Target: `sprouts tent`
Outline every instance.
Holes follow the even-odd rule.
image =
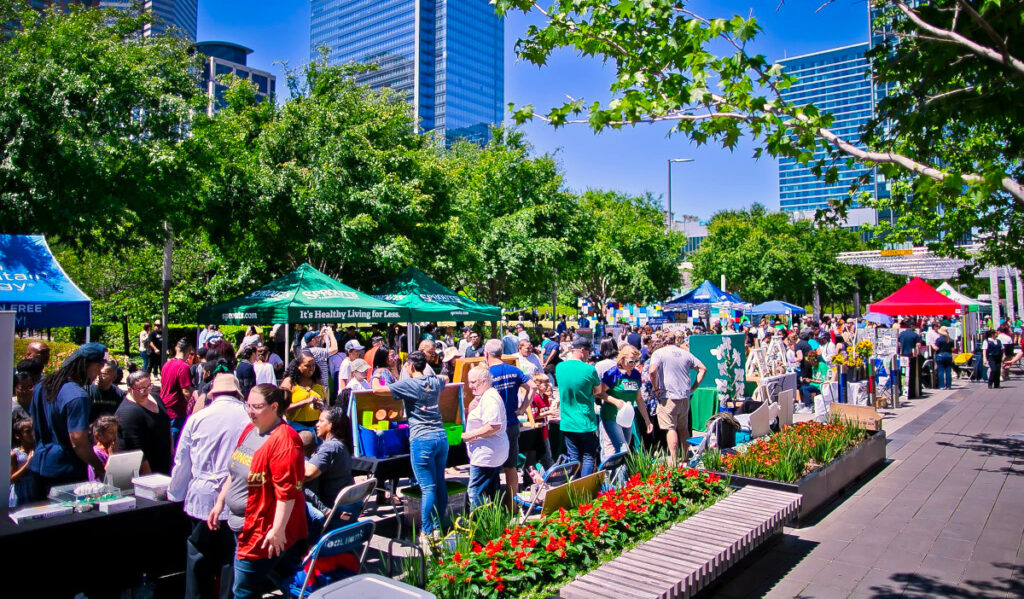
[[[409,310],[411,320],[415,322],[435,322],[441,320],[470,321],[497,321],[501,319],[502,311],[500,307],[481,303],[460,295],[437,282],[415,267],[409,267],[401,273],[378,289],[374,297]]]
[[[290,273],[250,293],[200,310],[198,322],[222,324],[255,324],[313,322],[396,322],[408,320],[408,309],[385,302],[351,288],[326,275],[308,264],[304,264]]]
[[[91,301],[69,278],[56,260],[42,235],[0,235],[0,310],[16,311],[15,324],[16,329],[33,328],[37,329],[66,326],[89,326],[91,322]]]
[[[936,291],[921,278],[915,277],[903,287],[888,297],[869,306],[869,311],[895,316],[902,315],[953,315],[961,313],[961,304]]]
[[[804,308],[783,301],[775,300],[771,300],[754,306],[744,313],[749,316],[786,315],[803,314],[807,312]]]

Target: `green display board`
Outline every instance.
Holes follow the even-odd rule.
[[[743,333],[729,335],[690,335],[689,340],[689,351],[704,364],[707,369],[706,375],[691,397],[691,422],[695,431],[704,431],[706,422],[713,414],[718,413],[720,381],[734,388],[733,398],[737,400],[746,395],[745,372],[746,353]],[[692,380],[696,380],[696,374],[694,370]],[[726,360],[731,360],[733,364],[728,364]]]

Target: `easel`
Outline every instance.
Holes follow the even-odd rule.
[[[763,378],[773,375],[770,369],[769,369],[765,353],[765,348],[760,347],[756,347],[751,349],[747,359],[745,377],[748,380],[758,382]]]
[[[767,361],[767,365],[771,370],[770,375],[776,375],[786,373],[786,351],[779,337],[773,336],[765,351]]]

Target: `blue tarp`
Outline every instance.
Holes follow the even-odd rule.
[[[43,235],[0,235],[0,310],[16,311],[16,328],[44,328],[66,326],[88,326],[91,322],[91,301],[69,278],[55,259]]]
[[[754,306],[744,313],[748,316],[777,315],[782,315],[805,314],[806,310],[802,307],[778,300],[772,300]]]
[[[747,306],[739,296],[722,290],[709,281],[706,280],[696,288],[662,305],[663,310],[681,310],[708,307],[717,304],[730,308],[741,309]]]

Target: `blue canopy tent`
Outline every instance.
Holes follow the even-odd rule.
[[[74,326],[88,327],[91,323],[91,300],[69,278],[54,257],[43,235],[0,235],[0,310],[16,311],[15,325],[16,329]]]
[[[706,280],[696,288],[662,305],[662,309],[666,311],[672,311],[707,308],[721,308],[737,310],[747,310],[751,304],[745,302],[737,295],[722,290],[709,281]]]
[[[776,300],[771,300],[754,306],[744,313],[748,316],[792,315],[801,315],[806,313],[805,308],[782,301]]]

